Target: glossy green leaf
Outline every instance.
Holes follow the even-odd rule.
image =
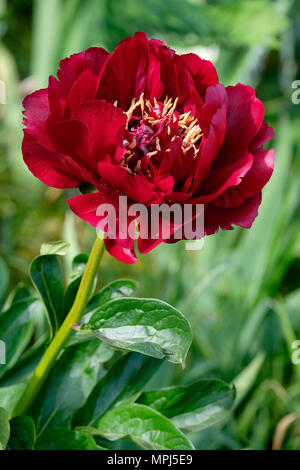
[[[107,450],[97,445],[93,437],[89,434],[83,431],[69,430],[61,428],[55,428],[49,430],[45,432],[41,438],[37,441],[36,449],[41,450]]]
[[[10,430],[9,423],[8,414],[6,410],[2,408],[0,408],[0,450],[4,450],[6,447],[9,438]]]
[[[63,241],[57,241],[53,242],[49,242],[41,244],[40,254],[43,255],[58,255],[62,256],[66,254],[70,246],[69,242]]]
[[[62,321],[64,316],[63,303],[64,296],[63,277],[61,267],[57,258],[55,255],[43,255],[38,257],[32,262],[30,272],[32,280],[38,292],[45,307],[49,323],[50,331],[50,335],[52,338]]]
[[[86,309],[86,312],[89,313],[93,312],[99,307],[111,300],[124,297],[128,297],[132,295],[136,291],[137,285],[135,281],[128,279],[118,279],[120,280],[113,281],[102,288],[89,302]]]
[[[184,316],[179,311],[162,301],[154,299],[122,298],[108,302],[97,310],[83,329],[91,329],[96,336],[114,346],[118,348],[135,351],[161,359],[165,357],[171,362],[184,364],[185,358],[191,343],[192,337],[190,325]]]
[[[90,332],[89,331],[84,333],[76,329],[72,335],[67,342],[67,343],[65,347],[68,348],[72,346],[84,343],[88,341],[91,341],[95,339],[95,336]],[[104,343],[107,347],[108,350],[110,347],[111,355],[113,355],[115,351],[115,350],[107,344]]]
[[[72,270],[70,275],[70,279],[73,280],[82,275],[86,267],[89,257],[90,256],[86,253],[81,253],[77,255],[76,255],[72,261]]]
[[[25,351],[15,365],[10,369],[9,369],[1,380],[0,387],[15,384],[30,378],[41,359],[45,351],[46,347],[46,343],[45,341],[35,346],[30,348]]]
[[[0,387],[0,407],[5,408],[9,415],[13,412],[27,385],[28,381],[24,381],[19,383],[8,386]]]
[[[102,343],[94,340],[66,349],[55,365],[48,379],[45,384],[40,397],[41,404],[37,424],[38,433],[40,434],[48,428],[59,427],[69,427],[74,413],[84,402],[96,383],[102,368],[101,363],[107,361],[111,356],[111,351]]]
[[[13,418],[10,422],[10,435],[7,447],[8,450],[33,450],[36,438],[35,427],[33,420],[28,416],[20,416]]]
[[[27,300],[22,302],[18,302],[10,307],[8,310],[0,315],[0,338],[5,346],[5,364],[0,364],[0,379],[6,371],[14,365],[26,347],[32,336],[34,325],[34,315],[38,302],[38,301]]]
[[[176,426],[187,431],[199,431],[212,425],[226,417],[233,404],[235,396],[235,391],[233,387],[220,380],[208,379],[202,379],[191,385],[175,386],[162,389],[144,392],[139,399],[139,402],[155,409],[172,420]]]
[[[108,372],[97,384],[82,407],[78,411],[74,417],[73,424],[78,426],[87,425],[91,425],[110,408],[117,405],[123,401],[128,400],[134,401],[141,393],[144,387],[161,365],[161,361],[138,353],[130,353],[125,355],[115,362]]]
[[[70,277],[71,281],[66,290],[64,298],[64,314],[67,315],[71,308],[74,302],[85,268],[88,261],[88,254],[78,254],[74,259],[72,263],[72,271]]]
[[[101,435],[108,439],[113,441],[129,436],[132,440],[145,449],[164,450],[193,450],[193,445],[184,434],[176,428],[174,424],[161,414],[155,410],[144,405],[133,403],[128,403],[112,409],[97,421],[92,428],[88,428],[89,432],[95,435]]]
[[[32,299],[34,298],[34,295],[33,290],[29,289],[28,287],[23,285],[19,285],[14,292],[13,295],[11,304],[13,304],[22,301]]]
[[[107,302],[111,300],[128,296],[132,295],[135,291],[137,287],[137,283],[135,281],[128,279],[118,279],[120,280],[113,281],[105,286],[95,295],[92,298],[89,302],[86,308],[85,315],[83,318],[83,322],[87,322],[99,307]],[[77,344],[91,339],[94,335],[90,332],[83,333],[82,331],[74,333],[68,344]]]

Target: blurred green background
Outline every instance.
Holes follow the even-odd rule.
[[[276,164],[273,177],[265,189],[258,217],[251,230],[238,230],[218,233],[205,239],[204,248],[197,252],[186,251],[183,243],[161,246],[134,265],[122,265],[107,254],[102,266],[102,281],[109,281],[121,275],[139,280],[140,295],[161,298],[182,310],[192,324],[194,339],[185,371],[174,365],[165,364],[153,384],[165,385],[190,382],[201,377],[215,377],[236,383],[238,394],[235,409],[226,422],[191,436],[198,449],[262,449],[273,448],[300,449],[300,365],[292,364],[292,342],[300,337],[300,107],[291,103],[292,82],[300,77],[300,1],[278,0],[211,1],[196,0],[0,0],[0,79],[6,83],[6,105],[0,105],[0,302],[4,303],[6,291],[21,282],[28,282],[29,263],[39,252],[41,243],[66,238],[72,245],[66,263],[79,251],[89,251],[94,237],[94,230],[83,222],[75,219],[65,205],[66,193],[46,187],[31,175],[23,163],[20,150],[22,135],[22,99],[28,93],[47,84],[47,75],[56,73],[60,58],[97,44],[111,51],[120,40],[136,31],[145,31],[149,36],[165,40],[179,52],[192,51],[214,62],[222,83],[233,85],[240,81],[256,88],[257,96],[265,102],[267,122],[275,129]]]

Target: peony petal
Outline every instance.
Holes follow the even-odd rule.
[[[149,45],[151,57],[155,57],[155,62],[159,64],[160,76],[159,74],[161,86],[160,91],[156,91],[157,95],[153,95],[155,94],[153,89],[152,97],[156,96],[157,100],[162,100],[163,97],[166,96],[175,98],[178,97],[177,85],[176,72],[176,63],[178,56],[172,48],[167,47],[165,42],[154,39],[149,40]]]
[[[252,149],[253,159],[253,163],[250,169],[242,179],[241,183],[237,186],[228,188],[219,198],[213,203],[219,207],[236,207],[241,204],[247,199],[259,193],[271,177],[274,167],[274,149],[268,150],[263,150],[262,145],[273,137],[273,129],[263,123],[260,131],[250,144],[248,147]]]
[[[52,187],[59,188],[72,188],[78,186],[83,182],[81,178],[69,171],[64,162],[64,157],[34,141],[25,134],[25,136],[23,140],[22,149],[24,161],[31,172],[45,184]]]
[[[206,209],[204,215],[205,235],[209,235],[217,232],[220,228],[224,230],[233,230],[232,224],[240,226],[244,228],[250,228],[258,213],[258,208],[261,202],[261,193],[260,193],[246,200],[243,205],[235,208],[227,208],[229,209],[220,208],[209,205]]]
[[[63,120],[67,104],[67,95],[64,95],[60,84],[58,80],[54,77],[50,75],[49,80],[48,89],[49,105],[51,113],[48,119],[48,124],[52,123],[58,120]]]
[[[95,100],[83,103],[77,108],[72,118],[84,124],[89,131],[92,143],[92,148],[94,167],[97,168],[97,162],[105,160],[107,154],[111,156],[113,162],[118,162],[122,155],[122,153],[118,152],[118,159],[114,159],[118,147],[123,147],[123,138],[127,120],[127,116],[122,110],[103,100]]]
[[[196,203],[202,203],[204,204],[212,201],[221,195],[227,188],[239,185],[244,177],[250,169],[253,163],[253,155],[251,154],[245,153],[242,158],[233,162],[228,168],[211,171],[209,177],[201,187],[201,193],[192,199],[191,202]]]
[[[26,133],[31,136],[31,138],[37,141],[42,145],[51,146],[46,130],[46,122],[50,114],[48,98],[48,93],[47,89],[41,89],[29,95],[25,98],[23,102],[24,109],[24,124],[27,128]]]
[[[50,123],[62,120],[70,117],[71,110],[75,107],[81,96],[84,101],[94,98],[97,90],[101,70],[109,54],[104,49],[96,47],[92,47],[80,53],[72,55],[60,62],[60,67],[57,73],[58,80],[50,75],[49,82],[49,100],[51,115],[49,119]]]
[[[119,166],[108,163],[98,163],[98,168],[99,174],[104,183],[110,186],[116,192],[127,196],[131,199],[139,203],[148,204],[158,201],[158,197],[155,191],[154,185],[151,183],[143,176],[135,174],[134,175],[130,174],[123,168]]]
[[[89,69],[94,75],[98,76],[105,62],[109,55],[103,48],[95,47],[91,47],[86,50],[79,53],[71,55],[70,57],[62,60],[59,65],[59,69],[57,75],[62,91],[65,95],[67,95],[76,81],[83,71]]]
[[[70,115],[72,114],[81,103],[91,100],[93,100],[96,95],[98,86],[98,76],[93,74],[93,73],[90,69],[86,69],[80,74],[78,78],[73,85],[68,95],[68,103]]]
[[[138,249],[141,254],[146,254],[153,250],[155,248],[161,243],[164,241],[160,238],[161,239],[149,239],[151,238],[146,239],[139,237],[138,240]]]
[[[134,240],[131,239],[127,240],[126,246],[122,245],[118,243],[118,239],[114,240],[110,239],[105,239],[105,245],[107,250],[110,254],[112,256],[117,259],[117,260],[127,264],[132,264],[136,262],[137,262],[137,258],[135,254],[134,247]]]
[[[204,133],[207,137],[203,139],[199,155],[200,155],[195,173],[192,191],[196,191],[208,175],[215,159],[216,158],[224,140],[226,129],[226,106],[227,96],[224,86],[220,84],[214,87],[210,87],[207,91],[205,102],[200,115],[199,124]]]
[[[64,121],[48,126],[48,133],[52,143],[57,152],[69,156],[79,164],[92,170],[93,168],[93,162],[91,158],[91,139],[87,128],[83,123],[75,120],[68,121]]]
[[[107,100],[112,103],[117,102],[117,106],[121,108],[125,111],[129,109],[131,102],[134,97],[138,98],[145,89],[147,84],[148,52],[148,47],[143,38],[135,37],[137,38],[126,38],[120,43],[110,55],[101,74],[100,83],[98,93],[98,98]]]
[[[252,152],[256,150],[257,149],[261,149],[263,145],[274,137],[274,133],[273,129],[269,126],[268,126],[266,122],[263,122],[261,127],[257,135],[251,141],[249,144],[249,150]]]
[[[222,168],[231,163],[241,155],[248,147],[249,143],[257,134],[261,128],[264,116],[264,107],[262,102],[256,98],[254,90],[248,86],[239,84],[233,87],[227,87],[226,90],[228,96],[227,113],[227,121],[226,134],[222,148],[214,162],[214,167]]]
[[[177,87],[176,96],[178,96],[180,104],[183,106],[184,112],[190,111],[192,115],[198,119],[199,115],[203,105],[203,100],[200,94],[197,89],[192,76],[190,72],[186,68],[178,66],[176,69],[176,83]]]
[[[118,213],[119,203],[117,196],[108,188],[99,188],[99,192],[76,196],[67,200],[67,202],[74,213],[82,219],[86,221],[93,226],[103,230],[103,227],[101,223],[106,216],[97,215],[97,210],[101,204],[109,204],[115,208],[116,217]],[[115,239],[105,238],[105,245],[108,252],[114,257],[120,261],[129,264],[136,262],[137,260],[134,250],[134,240],[129,237],[121,240],[117,232]],[[119,226],[117,226],[116,228],[118,233]]]
[[[257,151],[254,156],[253,164],[247,174],[243,178],[241,183],[238,188],[241,194],[246,198],[253,196],[262,190],[262,189],[269,180],[273,172],[274,166],[274,159],[275,149],[265,150]]]
[[[216,70],[214,66],[210,61],[202,59],[197,55],[192,53],[180,55],[180,65],[182,65],[189,71],[194,83],[195,88],[201,97],[204,102],[207,89],[212,86],[218,85],[219,81],[218,76]]]
[[[106,189],[99,188],[98,192],[75,196],[67,200],[67,202],[73,212],[79,217],[87,222],[96,228],[103,218],[103,216],[97,215],[97,210],[100,205],[105,204],[110,204],[114,207],[117,207],[118,199],[114,196],[113,196],[112,192]]]

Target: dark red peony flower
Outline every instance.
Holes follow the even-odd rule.
[[[24,100],[26,126],[22,149],[25,162],[33,174],[47,185],[58,188],[70,188],[90,184],[97,191],[68,199],[69,206],[79,217],[96,227],[104,216],[97,215],[97,207],[102,204],[113,204],[119,214],[118,195],[127,196],[128,209],[133,203],[141,203],[150,209],[153,204],[205,204],[204,233],[209,236],[220,229],[231,230],[233,224],[249,228],[257,215],[261,199],[261,190],[272,174],[274,162],[274,150],[264,150],[262,145],[273,137],[273,131],[264,121],[264,105],[256,97],[253,88],[239,84],[228,88],[220,84],[213,64],[193,54],[178,55],[159,40],[147,40],[145,33],[137,33],[134,38],[124,39],[110,55],[101,48],[92,48],[61,61],[57,79],[50,77],[48,88],[37,91]],[[116,258],[127,263],[135,262],[134,239],[118,236],[114,239],[106,239],[107,250]],[[162,227],[161,237],[154,239],[143,237],[141,229],[138,241],[139,252],[145,253],[162,241],[176,241],[176,236],[165,240]]]

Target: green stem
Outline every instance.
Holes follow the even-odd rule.
[[[52,341],[43,356],[23,394],[12,414],[12,417],[19,415],[25,414],[33,402],[42,386],[47,376],[52,365],[73,331],[72,326],[80,321],[92,291],[94,281],[97,270],[105,249],[103,240],[97,237],[90,254],[88,262],[79,287],[74,303],[69,313],[55,335]]]

